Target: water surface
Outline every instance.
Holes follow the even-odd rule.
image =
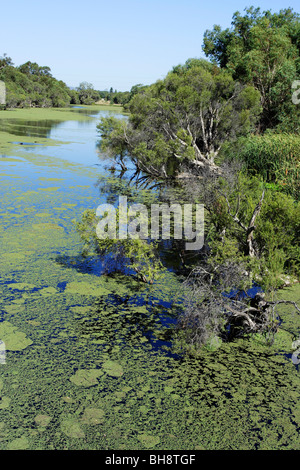
[[[111,162],[98,151],[96,126],[100,113],[88,121],[5,122],[5,130],[11,132],[12,140],[24,143],[16,148],[15,155],[0,159],[1,193],[0,216],[0,340],[5,343],[5,363],[0,363],[0,449],[149,449],[160,450],[235,449],[299,449],[299,373],[286,353],[295,335],[299,334],[299,319],[291,322],[291,333],[280,333],[273,347],[267,347],[261,338],[225,344],[215,352],[202,351],[195,355],[182,355],[179,347],[173,348],[172,333],[180,308],[180,284],[171,270],[162,281],[151,286],[138,284],[132,277],[121,275],[108,276],[99,260],[81,258],[81,244],[72,222],[87,208],[94,209],[112,195],[99,190],[99,178],[103,183],[112,176],[109,170]],[[59,145],[38,145],[40,136],[63,142]],[[26,136],[37,136],[37,145],[26,145]]]

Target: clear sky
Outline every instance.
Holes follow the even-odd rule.
[[[230,26],[234,11],[242,12],[248,6],[260,7],[262,11],[270,9],[274,12],[290,7],[300,14],[299,0],[243,0],[106,0],[52,0],[48,2],[41,0],[6,0],[0,2],[0,56],[5,52],[11,57],[15,65],[20,65],[29,60],[38,64],[49,66],[54,77],[64,81],[70,86],[77,87],[82,80],[92,83],[97,90],[104,90],[112,87],[120,91],[129,90],[135,84],[150,84],[165,76],[173,66],[185,62],[188,58],[203,57],[202,47],[204,31],[218,24],[224,28]]]

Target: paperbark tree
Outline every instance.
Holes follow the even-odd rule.
[[[258,93],[250,86],[243,86],[234,81],[229,72],[223,71],[204,60],[188,60],[185,65],[176,67],[162,80],[134,95],[128,106],[130,114],[124,125],[113,124],[110,118],[110,132],[104,118],[98,127],[105,142],[106,149],[110,148],[112,154],[119,155],[120,142],[123,142],[122,149],[126,149],[127,153],[141,170],[159,176],[168,177],[181,169],[183,163],[203,168],[208,168],[212,171],[219,171],[215,161],[224,142],[245,134],[253,129],[260,110]]]

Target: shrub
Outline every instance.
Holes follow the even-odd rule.
[[[238,145],[228,147],[227,152],[232,157],[238,158],[244,161],[249,172],[253,174],[260,174],[266,182],[276,184],[278,188],[292,195],[294,198],[299,199],[300,193],[300,136],[293,134],[276,134],[270,132],[263,135],[253,135],[239,140]]]

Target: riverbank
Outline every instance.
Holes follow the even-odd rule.
[[[66,108],[20,108],[4,110],[0,111],[0,155],[5,156],[12,156],[24,142],[32,144],[47,145],[59,145],[61,142],[35,135],[27,135],[25,140],[24,135],[18,133],[18,128],[20,121],[29,126],[33,123],[40,122],[41,129],[47,121],[61,122],[68,121],[86,121],[91,120],[93,115],[103,110],[122,113],[123,107],[116,105],[93,105],[89,106],[83,105]]]

